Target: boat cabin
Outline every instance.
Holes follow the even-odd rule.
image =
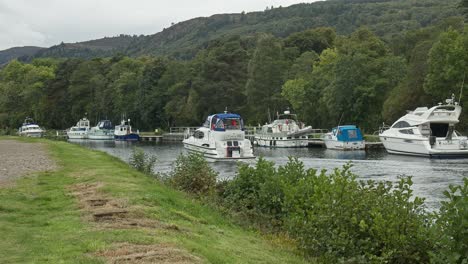
[[[99,129],[113,129],[113,127],[111,121],[107,120],[104,120],[100,121],[97,125],[98,128],[99,126]]]
[[[244,130],[244,124],[243,120],[240,115],[236,114],[227,113],[224,113],[220,114],[216,114],[208,117],[205,122],[204,121],[203,127],[209,128],[211,130],[215,131],[238,130]]]
[[[332,132],[336,137],[338,141],[350,142],[355,141],[362,141],[363,139],[362,133],[360,129],[354,125],[346,125],[344,126],[339,126],[332,129]]]

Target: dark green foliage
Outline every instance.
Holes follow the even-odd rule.
[[[211,194],[215,190],[217,174],[208,164],[202,155],[196,154],[185,155],[181,154],[177,159],[173,170],[169,176],[169,183],[178,189],[198,196]]]
[[[251,167],[246,164],[240,163],[238,173],[235,178],[227,183],[223,196],[225,205],[231,209],[240,213],[252,221],[260,225],[268,224],[271,227],[279,226],[281,224],[283,215],[282,208],[283,195],[281,187],[281,180],[280,176],[275,168],[273,163],[260,158],[255,167]]]
[[[319,172],[313,169],[305,169],[303,163],[296,158],[291,158],[287,164],[276,169],[273,163],[260,159],[255,167],[241,165],[237,176],[227,184],[223,197],[225,205],[231,209],[247,217],[257,224],[271,223],[275,229],[286,231],[298,241],[300,247],[309,255],[331,263],[343,262],[374,263],[427,263],[429,259],[428,251],[434,246],[427,226],[428,215],[424,212],[423,199],[412,197],[411,178],[403,178],[394,186],[390,183],[369,181],[365,182],[356,180],[356,176],[350,172],[351,166],[347,165],[341,170],[337,169],[328,176],[325,171]]]
[[[146,154],[142,149],[138,148],[134,148],[131,156],[129,162],[130,165],[139,171],[149,175],[152,175],[154,171],[154,166],[157,161],[157,157],[153,155]]]
[[[447,200],[442,202],[442,205],[438,214],[436,214],[437,224],[435,227],[438,235],[438,250],[432,253],[433,263],[468,263],[468,178],[464,178],[464,186],[450,186],[448,190],[443,192]]]

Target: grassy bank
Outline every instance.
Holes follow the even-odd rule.
[[[239,227],[219,213],[188,198],[185,194],[175,191],[132,169],[125,163],[102,152],[89,150],[78,146],[62,142],[28,139],[33,142],[45,142],[53,158],[57,161],[61,168],[57,172],[39,173],[19,180],[14,187],[0,188],[0,259],[7,263],[17,262],[84,263],[102,263],[112,257],[133,253],[148,257],[175,258],[180,261],[208,263],[305,263],[304,259],[294,251],[294,246],[286,239],[276,238],[266,238],[254,232]],[[101,212],[115,212],[119,210],[119,214],[106,215]],[[96,201],[104,203],[101,209]],[[96,204],[90,205],[91,200]]]

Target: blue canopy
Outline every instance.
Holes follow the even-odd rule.
[[[215,114],[210,117],[209,116],[211,123],[211,129],[217,131],[224,131],[227,129],[237,129],[244,130],[243,120],[242,119],[240,115],[232,113],[217,113],[219,114]],[[231,126],[227,123],[223,123],[223,119],[224,121],[226,119],[240,119],[240,123],[235,123],[235,124]]]
[[[241,116],[237,114],[231,113],[220,113],[213,115],[213,117],[222,118],[220,119],[231,118],[241,118]]]
[[[336,134],[338,141],[343,141],[347,142],[354,141],[362,141],[363,139],[362,133],[360,129],[354,125],[343,125],[345,126],[340,126],[333,128],[333,132]]]

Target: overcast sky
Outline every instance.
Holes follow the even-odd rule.
[[[35,46],[48,47],[62,42],[75,42],[113,36],[121,34],[154,34],[171,25],[172,22],[177,23],[194,17],[207,16],[220,13],[239,13],[243,11],[247,12],[264,10],[266,6],[286,6],[303,2],[313,2],[317,0],[172,0],[168,1],[154,0],[0,0],[0,50],[18,46]]]

